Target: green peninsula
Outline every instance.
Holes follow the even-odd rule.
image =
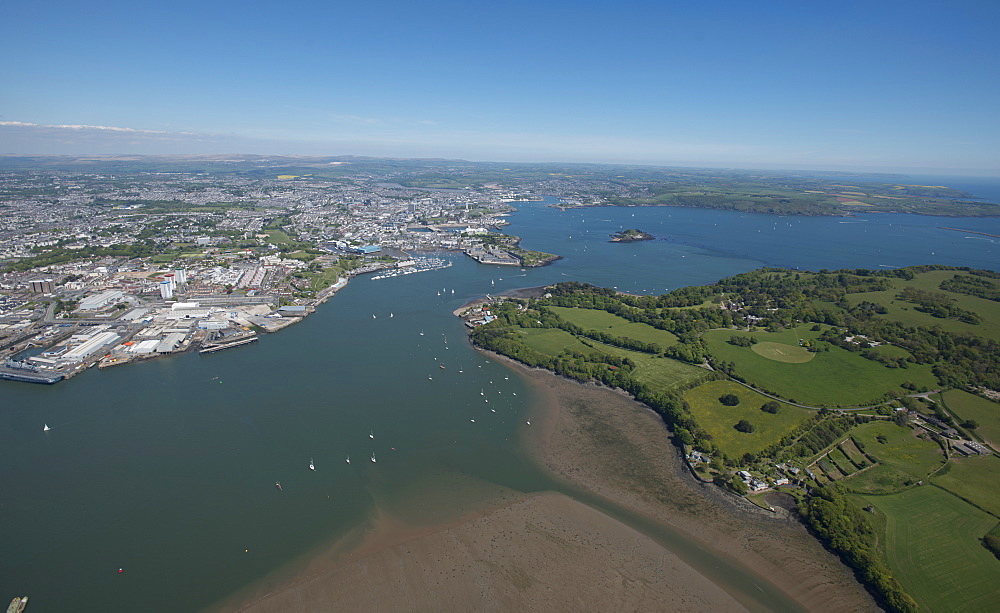
[[[846,270],[809,272],[764,268],[703,286],[682,288],[660,296],[636,296],[577,282],[549,286],[535,298],[501,298],[466,313],[475,345],[576,380],[597,382],[626,391],[661,415],[698,478],[734,492],[767,509],[792,499],[812,533],[852,568],[885,608],[896,611],[984,607],[1000,575],[1000,478],[997,451],[1000,411],[1000,273],[936,265],[890,270]],[[918,563],[933,558],[946,564]],[[951,585],[947,591],[925,587]]]

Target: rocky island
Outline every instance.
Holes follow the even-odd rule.
[[[628,229],[614,233],[610,242],[632,242],[649,240],[653,240],[655,236],[637,229]]]

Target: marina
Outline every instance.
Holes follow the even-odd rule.
[[[397,277],[447,268],[453,266],[453,261],[445,258],[424,256],[417,256],[408,260],[399,262],[396,268],[381,271],[377,274],[370,277],[371,280],[378,280]]]

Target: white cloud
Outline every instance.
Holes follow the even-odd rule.
[[[169,132],[149,130],[141,130],[130,128],[111,126],[102,126],[77,124],[50,125],[13,121],[0,121],[0,126],[8,126],[55,129],[84,130],[95,130],[142,134],[167,134]],[[181,134],[191,134],[182,132]]]

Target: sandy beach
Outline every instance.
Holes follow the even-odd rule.
[[[211,610],[265,612],[350,610],[363,611],[618,611],[746,611],[743,603],[659,542],[595,507],[557,492],[519,495],[444,525],[413,527],[382,517],[348,545],[341,544],[301,564],[284,579],[267,581]],[[644,406],[617,391],[571,381],[504,360],[528,379],[538,398],[524,431],[538,462],[572,487],[582,488],[662,526],[668,526],[715,555],[752,570],[751,574],[776,587],[805,611],[877,611],[876,604],[841,563],[819,545],[794,518],[785,513],[773,514],[697,481],[687,474],[661,420]]]

